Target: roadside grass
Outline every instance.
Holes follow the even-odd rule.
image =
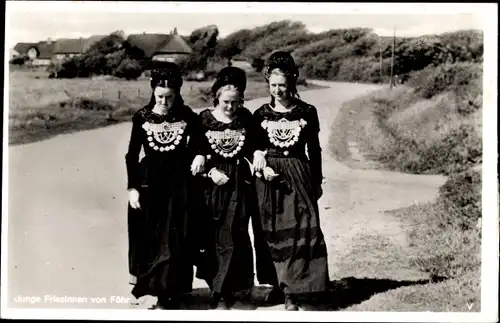
[[[364,302],[349,307],[344,310],[349,311],[358,311],[409,312],[481,312],[480,295],[480,271],[476,272],[470,272],[466,275],[451,279],[437,282],[430,282],[426,284],[417,284],[410,286],[405,286],[389,290],[383,293],[376,294]]]
[[[452,175],[442,187],[435,201],[423,204],[417,204],[407,207],[386,212],[387,219],[399,219],[407,239],[394,239],[392,235],[384,236],[382,232],[359,235],[356,246],[338,266],[343,269],[339,273],[340,277],[353,276],[357,278],[369,278],[376,281],[390,279],[385,285],[395,284],[395,288],[387,288],[362,302],[346,307],[347,311],[460,311],[464,312],[480,311],[481,253],[481,175],[479,170],[470,170],[463,173]],[[398,281],[406,281],[406,285],[398,286]]]
[[[416,174],[450,174],[464,171],[482,163],[482,98],[481,67],[476,64],[457,63],[417,72],[411,80],[412,87],[401,86],[391,89],[384,89],[346,103],[342,108],[338,118],[333,126],[334,135],[346,138],[346,142],[356,142],[366,158],[377,162],[377,168]],[[332,139],[331,148],[336,158],[341,161],[349,161],[349,154],[344,144]]]
[[[149,102],[151,93],[148,79],[140,79],[136,81],[128,81],[102,78],[86,79],[49,79],[31,71],[15,71],[10,72],[9,95],[9,145],[23,144],[47,139],[55,135],[83,130],[87,130],[131,120],[133,114]],[[181,92],[186,104],[195,110],[205,107],[212,106],[211,82],[187,82],[183,86]],[[245,100],[250,100],[268,95],[267,84],[263,81],[249,81],[245,95]],[[299,86],[300,92],[323,87],[313,84]]]
[[[369,167],[418,174],[441,174],[449,176],[447,182],[439,188],[439,194],[433,202],[408,207],[387,212],[388,218],[399,218],[406,231],[407,244],[387,243],[383,236],[366,235],[360,238],[365,240],[363,250],[354,249],[345,259],[344,275],[357,272],[358,277],[382,278],[393,277],[399,272],[392,267],[399,266],[411,280],[414,269],[429,279],[428,284],[401,287],[380,293],[361,303],[351,306],[346,310],[397,311],[480,311],[481,225],[482,209],[481,200],[482,126],[482,97],[481,68],[478,64],[458,63],[434,67],[415,73],[408,86],[399,86],[393,89],[384,89],[346,103],[341,109],[332,127],[330,147],[336,159],[349,165],[354,165],[347,143],[355,141],[367,161],[377,161]]]

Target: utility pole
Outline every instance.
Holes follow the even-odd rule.
[[[396,27],[394,27],[394,31],[392,49],[391,63],[390,82],[390,88],[392,89],[394,85],[393,72],[394,74],[394,58],[395,52],[396,34]]]
[[[380,83],[383,83],[383,69],[382,48],[382,39],[379,35],[379,50],[380,68]]]

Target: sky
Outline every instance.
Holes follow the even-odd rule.
[[[211,24],[216,24],[222,37],[241,28],[251,28],[272,22],[286,19],[303,22],[311,32],[319,32],[331,29],[361,27],[372,28],[378,35],[385,36],[392,35],[395,27],[397,36],[416,36],[424,34],[433,34],[462,29],[483,29],[485,21],[482,14],[492,10],[487,4],[386,4],[358,3],[354,4],[322,3],[311,4],[303,3],[203,3],[118,2],[78,1],[64,2],[8,1],[6,8],[6,47],[11,48],[18,42],[26,42],[39,41],[48,39],[88,37],[92,35],[105,35],[117,30],[123,30],[126,34],[137,33],[167,33],[176,27],[180,34],[189,35],[194,29]]]

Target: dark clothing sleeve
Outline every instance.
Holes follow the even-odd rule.
[[[244,121],[244,126],[246,130],[245,139],[245,148],[243,152],[243,156],[247,158],[250,161],[252,161],[254,152],[256,148],[255,148],[257,143],[256,136],[256,129],[255,124],[253,121],[253,117],[252,113],[247,109],[242,117]]]
[[[199,114],[193,113],[194,115],[191,120],[192,126],[190,142],[190,149],[193,159],[198,155],[205,157],[205,171],[202,173],[206,175],[212,167],[211,157],[208,157],[212,154],[206,134],[207,128],[204,122],[204,118],[206,118],[206,110]]]
[[[137,114],[132,118],[132,129],[129,144],[128,150],[125,157],[126,161],[127,177],[127,189],[133,189],[131,188],[139,189],[140,184],[139,163],[139,157],[142,146],[143,140],[144,132],[141,127],[142,127],[141,117]]]
[[[267,133],[265,129],[261,127],[261,123],[263,122],[264,118],[262,114],[262,109],[258,108],[253,114],[251,122],[253,135],[252,157],[253,159],[253,153],[257,150],[265,151],[266,145],[268,139]]]
[[[193,159],[197,155],[201,155],[205,157],[208,153],[208,149],[204,132],[203,127],[201,116],[197,114],[189,108],[189,112],[188,121],[190,125],[190,137],[188,147],[190,154]]]
[[[312,105],[309,112],[308,124],[309,122],[309,131],[307,137],[307,149],[310,162],[313,181],[315,185],[320,185],[322,181],[323,177],[322,166],[322,149],[320,145],[319,136],[320,127],[319,122],[318,114],[316,108]]]

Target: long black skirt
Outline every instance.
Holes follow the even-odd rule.
[[[280,286],[286,294],[303,294],[323,292],[327,289],[329,282],[329,276],[327,258],[327,250],[320,223],[316,192],[311,183],[311,173],[310,166],[307,160],[291,157],[270,157],[266,158],[268,164],[279,176],[270,182],[260,178],[256,182],[256,187],[260,213],[260,218],[264,237],[267,242],[267,246],[272,258]]]
[[[205,263],[198,267],[196,276],[207,281],[214,294],[228,294],[252,288],[254,283],[253,258],[252,246],[248,230],[251,214],[257,212],[254,187],[246,180],[250,177],[246,175],[248,166],[245,162],[227,163],[218,163],[213,166],[224,172],[230,179],[226,184],[219,186],[213,183],[211,179],[207,178],[204,185],[206,213],[210,223],[208,227],[210,243],[206,250]]]
[[[196,244],[193,216],[188,203],[190,188],[190,176],[185,162],[177,162],[150,164],[144,166],[147,170],[145,184],[139,189],[141,209],[128,208],[129,234],[129,271],[137,280],[131,293],[137,298],[147,295],[163,297],[171,297],[190,292],[192,288],[193,274],[193,257],[195,256]]]

